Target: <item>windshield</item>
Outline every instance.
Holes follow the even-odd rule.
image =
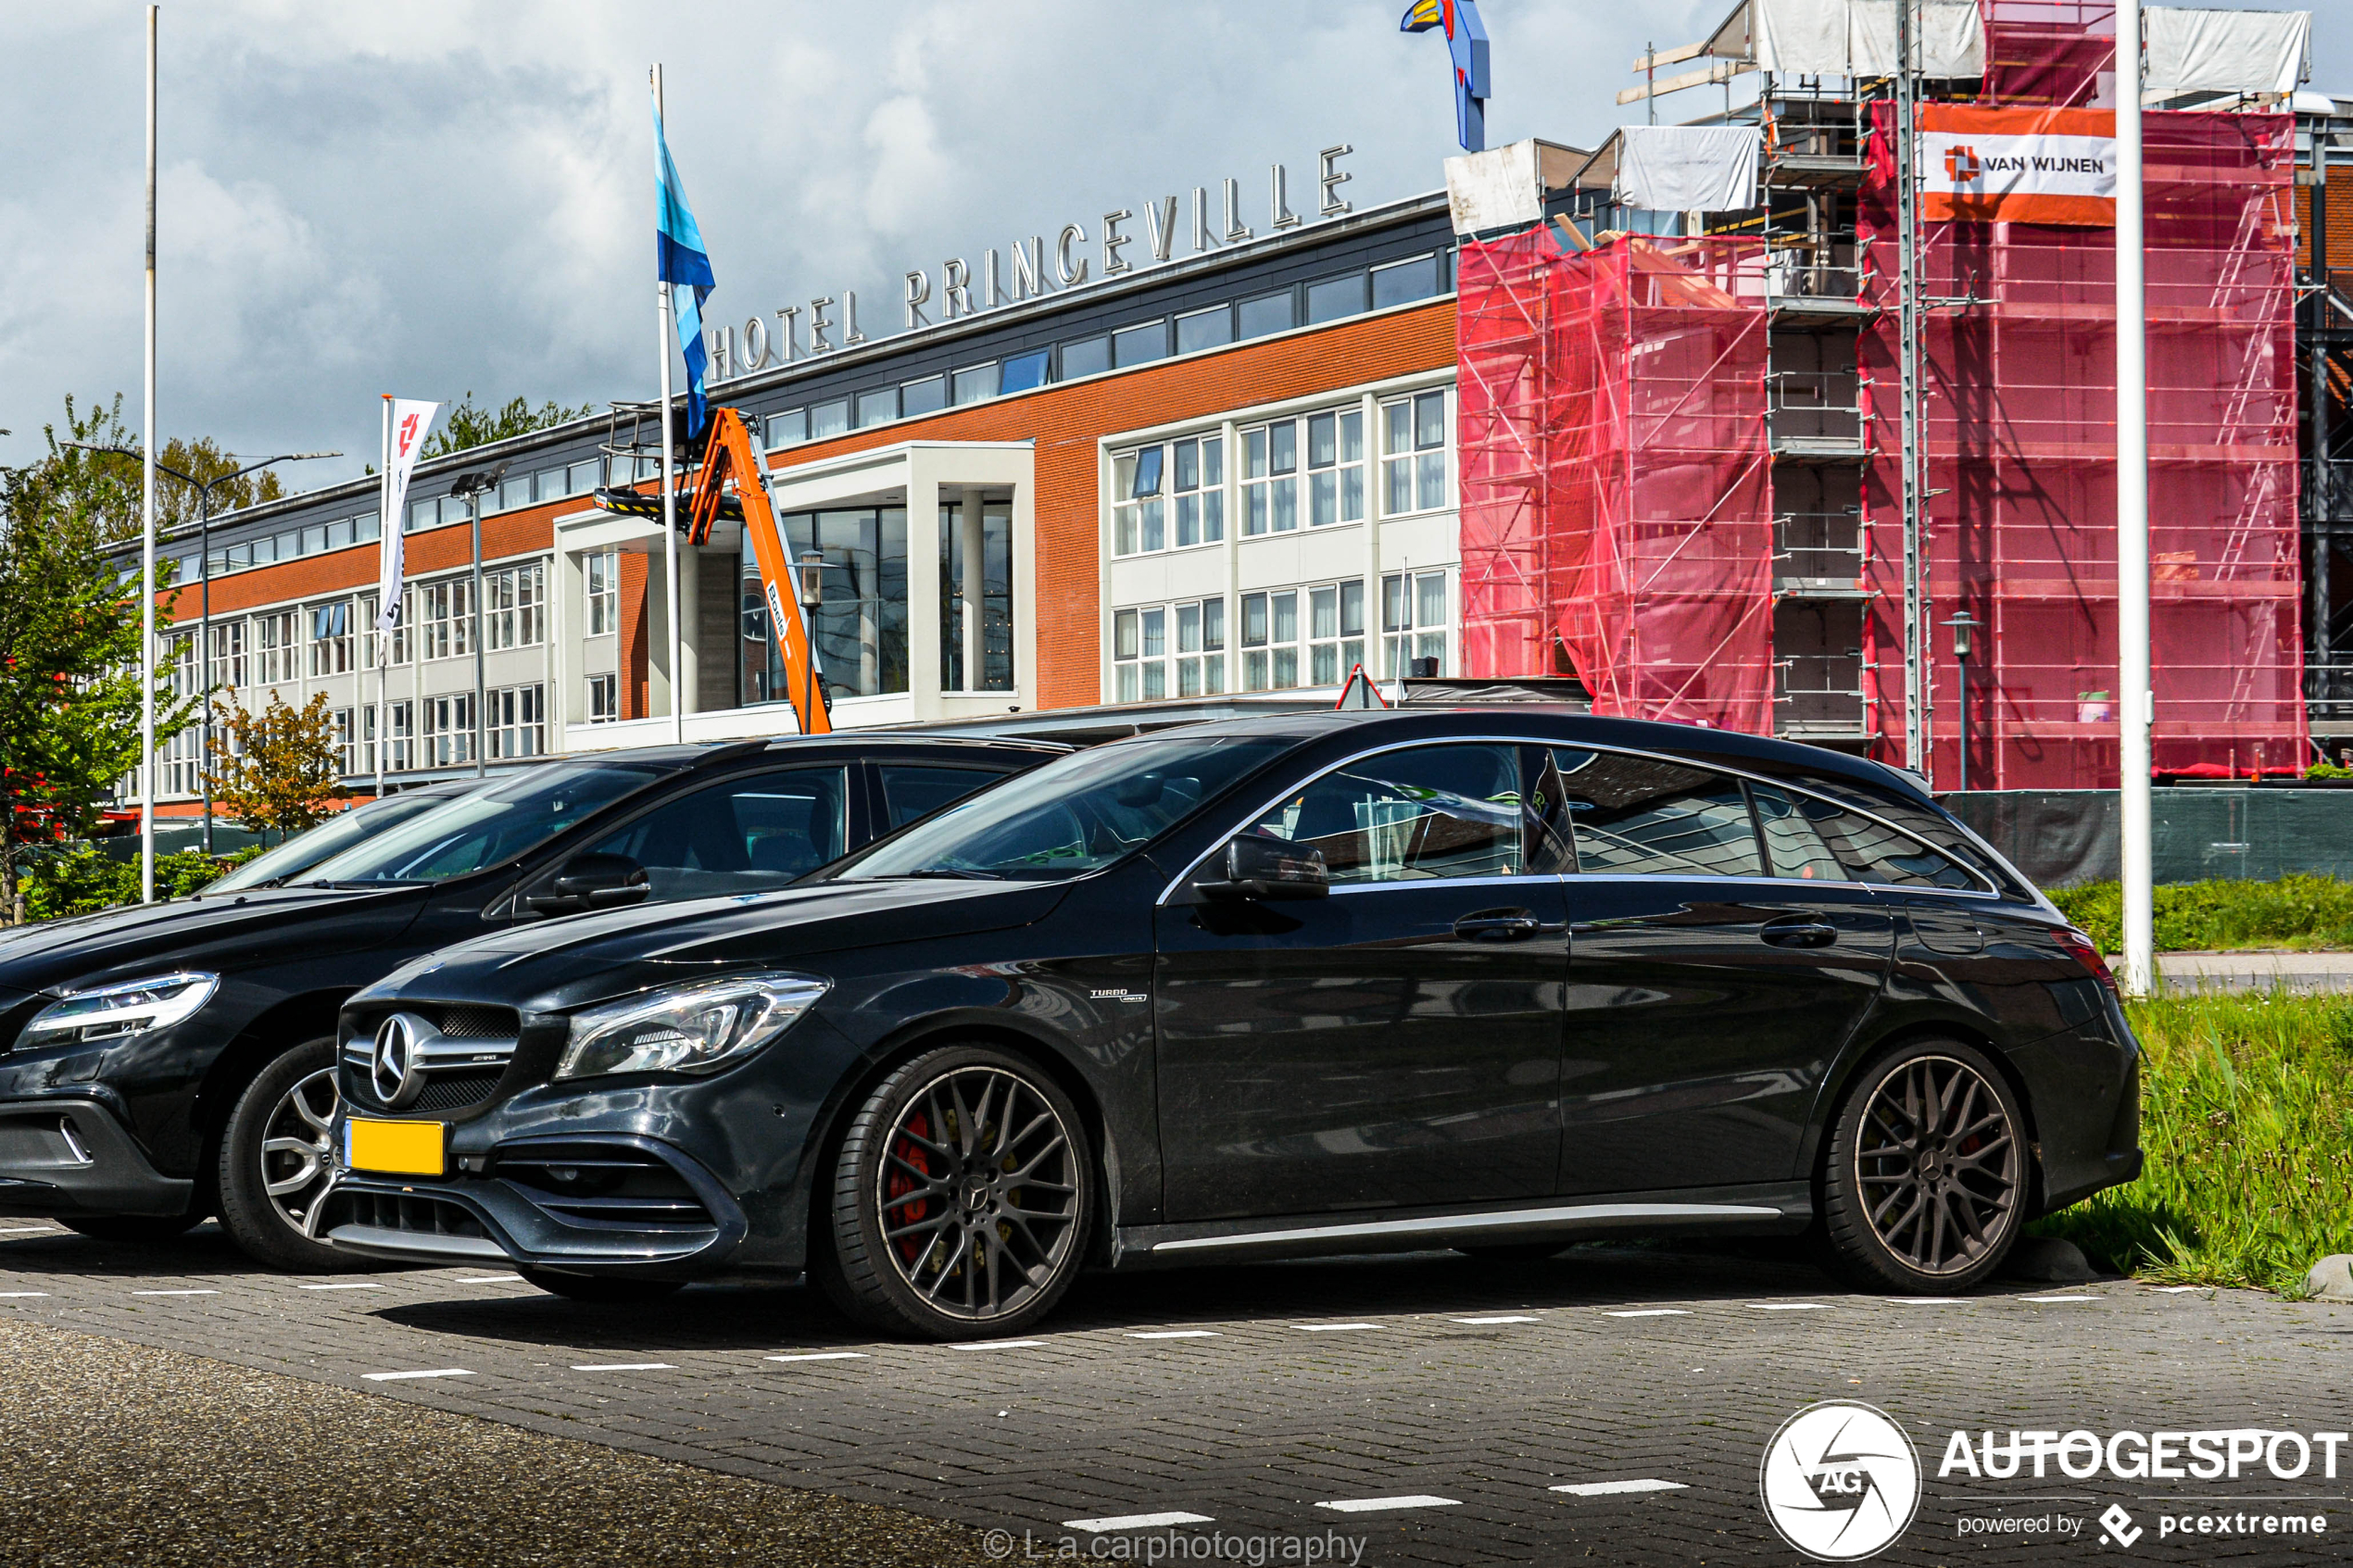
[[[846,880],[930,876],[1059,881],[1095,870],[1144,845],[1209,797],[1295,744],[1290,737],[1205,735],[1122,741],[1061,758],[1003,786],[975,796],[884,844],[840,872]]]
[[[465,874],[527,851],[615,800],[661,776],[661,769],[606,763],[565,762],[538,768],[494,787],[449,800],[321,862],[303,877],[306,883],[360,884],[430,882]]]
[[[208,895],[243,890],[283,882],[369,838],[447,803],[451,796],[411,794],[364,804],[295,836],[238,867],[203,890]]]

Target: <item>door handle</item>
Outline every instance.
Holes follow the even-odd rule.
[[[1462,917],[1453,923],[1453,929],[1456,935],[1469,940],[1491,941],[1518,940],[1540,934],[1547,928],[1545,924],[1532,910],[1505,909],[1480,911]]]
[[[1768,944],[1784,947],[1818,948],[1833,945],[1837,937],[1837,928],[1829,922],[1806,917],[1793,917],[1766,923],[1760,930],[1761,939]]]

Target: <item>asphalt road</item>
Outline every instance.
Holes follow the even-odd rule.
[[[1998,1287],[1958,1301],[1909,1302],[1846,1295],[1802,1264],[1734,1256],[1582,1248],[1544,1264],[1486,1264],[1443,1254],[1088,1278],[1049,1324],[1015,1343],[963,1348],[867,1341],[798,1287],[698,1286],[653,1309],[574,1305],[489,1270],[416,1270],[319,1279],[254,1272],[208,1229],[168,1248],[120,1248],[46,1229],[0,1233],[0,1562],[938,1563],[1082,1559],[1408,1563],[1794,1562],[1758,1501],[1759,1459],[1780,1424],[1815,1400],[1865,1400],[1902,1424],[1922,1464],[1919,1514],[1879,1562],[2308,1562],[2353,1559],[2353,1447],[2284,1481],[2252,1460],[2235,1479],[2079,1477],[1944,1474],[1955,1430],[2012,1449],[2011,1432],[2345,1431],[2353,1308],[2108,1281],[2082,1287]],[[2264,1520],[2292,1515],[2319,1537],[2264,1535]],[[2133,1546],[2104,1536],[2098,1516],[2115,1505]]]

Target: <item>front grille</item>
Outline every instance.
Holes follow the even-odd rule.
[[[488,1098],[502,1074],[502,1069],[492,1068],[484,1071],[442,1073],[428,1077],[422,1092],[414,1102],[400,1109],[405,1112],[430,1113],[456,1110],[476,1105]]]
[[[451,1005],[436,1009],[430,1008],[418,1010],[447,1037],[461,1039],[493,1039],[512,1042],[519,1033],[519,1019],[515,1010],[488,1006]]]
[[[366,1027],[350,1035],[342,1047],[346,1093],[356,1106],[371,1110],[395,1111],[376,1093],[373,1078],[374,1032],[393,1011],[409,1013],[425,1022],[433,1035],[420,1047],[424,1084],[416,1100],[396,1109],[396,1113],[449,1113],[487,1102],[517,1050],[520,1018],[514,1010],[486,1005],[403,1003],[363,1020]]]
[[[509,1182],[537,1208],[568,1223],[665,1230],[713,1229],[717,1223],[683,1176],[657,1156],[628,1145],[583,1142],[570,1145],[535,1145],[497,1154],[492,1173]]]
[[[346,1191],[333,1194],[330,1226],[350,1223],[410,1234],[490,1239],[479,1221],[462,1206],[437,1198],[409,1194],[395,1195]]]

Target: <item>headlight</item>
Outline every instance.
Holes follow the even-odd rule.
[[[19,1048],[72,1043],[91,1043],[126,1037],[176,1024],[195,1013],[216,991],[219,981],[215,973],[187,972],[72,991],[36,1015],[19,1036]]]
[[[631,1072],[710,1073],[760,1047],[786,1029],[829,988],[829,982],[782,972],[713,977],[665,987],[575,1014],[571,1022],[570,1042],[555,1075],[559,1079]]]

